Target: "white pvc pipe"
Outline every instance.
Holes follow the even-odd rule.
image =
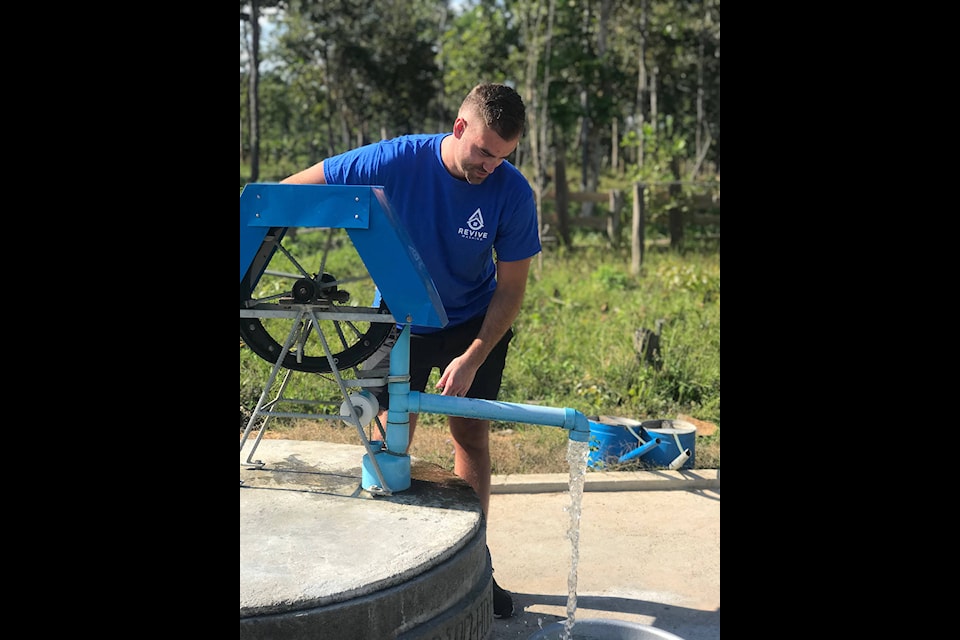
[[[668,469],[671,470],[676,470],[680,468],[691,456],[691,450],[688,448],[679,455],[669,464]]]

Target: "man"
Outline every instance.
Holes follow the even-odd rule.
[[[434,366],[441,372],[436,388],[444,395],[496,400],[499,392],[512,325],[522,305],[531,260],[541,250],[534,197],[526,178],[505,159],[515,151],[525,127],[525,105],[515,90],[502,84],[477,84],[462,102],[451,133],[408,135],[364,146],[327,159],[281,181],[293,184],[336,184],[381,185],[433,278],[449,321],[443,329],[411,325],[410,356],[410,390],[423,392]],[[489,420],[452,416],[447,417],[455,449],[454,472],[474,488],[486,519],[489,515],[491,468],[489,442]],[[507,618],[514,614],[512,597],[493,580],[494,617]],[[383,425],[389,398],[385,386],[377,391]],[[418,415],[409,415],[411,442]]]

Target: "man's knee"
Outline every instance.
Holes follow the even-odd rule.
[[[470,418],[455,416],[449,416],[449,424],[451,435],[455,442],[462,447],[480,449],[487,448],[489,444],[489,430],[490,424],[489,420]]]

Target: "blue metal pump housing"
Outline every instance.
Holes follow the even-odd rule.
[[[329,227],[346,229],[365,266],[397,321],[432,327],[444,327],[447,323],[447,317],[435,287],[415,247],[393,212],[382,187],[331,185],[297,185],[254,183],[245,186],[240,196],[240,281],[247,275],[269,231],[276,228],[285,231],[287,227]]]
[[[375,452],[365,440],[368,452],[363,457],[363,489],[386,494],[407,489],[410,485],[409,420],[409,413],[432,413],[560,427],[568,430],[571,441],[589,442],[590,422],[579,410],[420,393],[409,389],[409,340],[411,324],[441,328],[447,325],[448,319],[435,286],[419,253],[395,214],[382,186],[294,185],[270,183],[252,183],[245,186],[240,196],[240,275],[241,301],[259,280],[288,227],[324,227],[345,229],[391,314],[378,321],[394,322],[404,327],[391,352],[388,390],[390,397],[386,434],[385,450]],[[290,341],[277,360],[269,386],[278,368],[292,361],[283,360]],[[338,374],[346,404],[352,402]],[[317,311],[308,307],[307,312],[315,319]],[[350,409],[354,421],[359,421],[356,410]],[[258,412],[267,392],[264,388]],[[331,358],[331,369],[337,369]]]

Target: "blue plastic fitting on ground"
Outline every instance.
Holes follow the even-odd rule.
[[[403,491],[409,488],[412,482],[411,473],[411,459],[409,455],[394,455],[387,451],[377,451],[375,455],[376,462],[386,485],[382,487],[372,460],[368,454],[363,454],[361,462],[361,486],[365,489],[370,490],[375,487],[389,493]]]
[[[660,438],[655,438],[625,454],[618,459],[618,463],[623,463],[643,455],[662,444]]]

